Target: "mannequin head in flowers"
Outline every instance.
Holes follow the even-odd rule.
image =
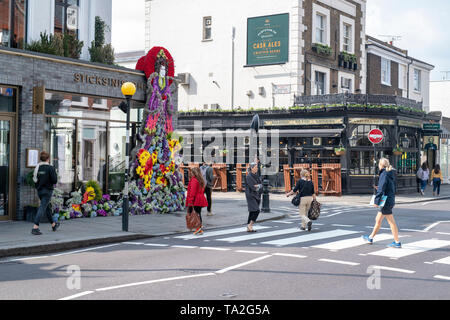
[[[168,66],[167,58],[163,50],[160,50],[160,51],[157,56],[157,58],[155,64],[155,70],[159,75],[158,79],[158,83],[161,89],[165,88],[166,81],[166,77]]]

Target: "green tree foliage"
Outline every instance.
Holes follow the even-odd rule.
[[[95,62],[112,65],[114,64],[114,50],[110,43],[105,45],[105,32],[109,27],[99,16],[95,16],[95,40],[91,42],[91,48],[90,46],[89,51],[91,58],[91,62]]]
[[[61,34],[49,35],[45,32],[40,34],[40,39],[32,42],[26,46],[26,50],[42,53],[78,59],[80,58],[81,52],[84,45],[83,41],[79,41],[74,35],[68,34]]]

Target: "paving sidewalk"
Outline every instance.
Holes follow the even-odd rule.
[[[96,245],[101,245],[123,241],[130,241],[154,237],[188,232],[185,226],[185,212],[178,212],[173,214],[157,215],[129,216],[129,232],[122,232],[122,217],[102,217],[78,219],[62,221],[60,230],[52,233],[50,223],[41,223],[42,236],[35,236],[31,234],[32,223],[24,221],[16,221],[0,222],[0,258],[11,256],[20,256],[75,249]],[[244,193],[235,192],[213,194],[213,208],[214,216],[207,216],[205,208],[202,215],[206,232],[211,229],[222,227],[237,226],[246,226],[248,214]],[[261,213],[257,222],[284,218],[288,215],[285,210],[276,211],[278,207],[288,207],[292,206],[289,199],[283,194],[270,194],[271,213]],[[397,204],[432,201],[450,198],[450,185],[442,185],[440,198],[432,196],[432,188],[428,186],[424,197],[417,193],[401,195],[397,195],[396,200]],[[347,195],[340,197],[320,197],[320,202],[329,205],[368,205],[371,195]]]

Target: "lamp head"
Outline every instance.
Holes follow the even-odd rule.
[[[136,86],[131,82],[127,82],[122,85],[121,90],[124,96],[128,97],[132,97],[135,94],[136,90]]]

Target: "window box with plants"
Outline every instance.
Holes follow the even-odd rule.
[[[314,43],[312,47],[313,52],[315,52],[315,53],[327,56],[331,56],[333,54],[333,50],[330,46],[318,43]]]
[[[413,109],[409,107],[401,106],[399,108],[398,106],[398,111],[401,113],[407,114],[411,114],[413,113]]]
[[[331,105],[327,105],[326,107],[326,111],[328,112],[333,111],[341,111],[345,110],[345,105],[339,104],[335,104]]]
[[[306,111],[306,107],[304,106],[294,106],[288,109],[292,112],[290,113],[305,113]]]
[[[347,106],[348,111],[366,111],[366,106],[362,104],[351,104]]]
[[[337,156],[342,156],[346,154],[346,148],[342,147],[337,147],[339,148],[335,148],[334,151]]]
[[[393,154],[396,156],[401,156],[404,152],[404,150],[397,145],[393,150]]]
[[[309,106],[306,108],[307,112],[324,112],[326,110],[324,105],[312,105],[314,106]]]
[[[344,51],[340,53],[339,58],[339,66],[347,69],[351,69],[356,71],[358,67],[357,66],[357,56]]]

